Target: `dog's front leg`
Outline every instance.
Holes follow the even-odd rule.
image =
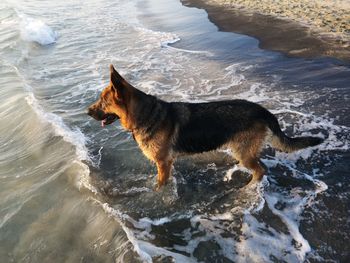
[[[156,191],[160,190],[161,187],[165,184],[166,184],[171,174],[172,167],[173,161],[171,160],[158,160],[157,162],[156,160],[157,170],[158,170],[157,181]]]

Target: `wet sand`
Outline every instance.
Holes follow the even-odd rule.
[[[270,1],[255,2],[247,0],[233,1],[211,0],[212,1],[196,0],[181,0],[184,5],[190,7],[194,7],[207,10],[209,20],[217,26],[219,30],[244,34],[257,38],[260,42],[259,47],[265,49],[282,52],[291,57],[302,57],[311,58],[323,56],[333,57],[350,62],[350,24],[349,5],[333,5],[327,4],[315,6],[313,9],[306,3],[297,5],[294,1],[281,1],[277,4],[271,5]],[[319,13],[324,15],[317,17]]]

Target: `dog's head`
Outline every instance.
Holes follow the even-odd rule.
[[[88,115],[101,122],[102,127],[109,124],[113,123],[115,120],[119,119],[123,120],[127,113],[126,107],[127,97],[127,89],[130,89],[129,85],[119,74],[114,68],[113,65],[110,65],[110,83],[102,92],[99,99],[93,104],[88,108]]]

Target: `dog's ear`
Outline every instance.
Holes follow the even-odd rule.
[[[124,79],[121,75],[117,72],[112,64],[110,64],[110,79],[112,86],[113,89],[116,93],[118,98],[121,99],[123,98],[123,94],[125,91],[127,82]]]

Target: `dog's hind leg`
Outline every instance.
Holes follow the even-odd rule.
[[[243,166],[252,171],[252,178],[250,182],[249,181],[250,184],[261,180],[265,172],[265,170],[261,164],[258,155],[259,157],[259,152],[256,152],[252,151],[252,147],[244,147],[241,143],[240,147],[235,149],[235,158],[239,160],[239,165]]]
[[[166,184],[171,174],[172,167],[173,163],[173,160],[171,159],[167,159],[165,160],[158,160],[156,161],[157,171],[158,169],[157,182],[156,191],[157,191],[165,184]]]
[[[265,172],[264,166],[261,162],[259,158],[260,152],[265,139],[266,134],[266,130],[263,126],[257,125],[254,130],[246,131],[236,135],[231,145],[234,157],[239,161],[239,164],[247,168],[252,171],[253,174],[250,184],[256,182],[261,181]]]
[[[265,169],[261,166],[259,158],[255,157],[249,157],[249,158],[244,160],[243,163],[244,166],[253,171],[252,178],[250,182],[248,183],[250,184],[261,181],[265,173]]]

